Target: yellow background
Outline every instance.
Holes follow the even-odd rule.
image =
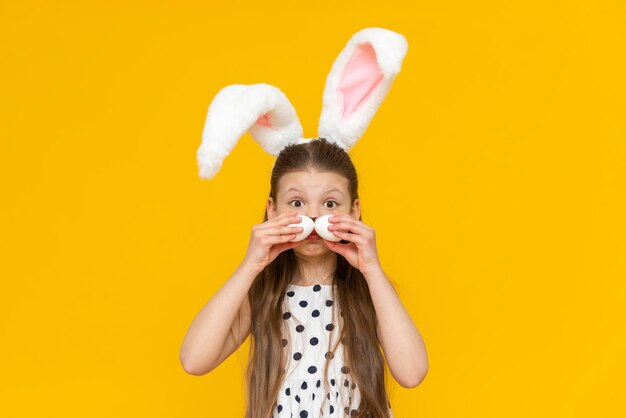
[[[363,137],[350,152],[359,171],[364,222],[376,229],[380,258],[424,338],[429,355],[430,373],[415,390],[392,385],[391,403],[396,417],[616,417],[625,415],[626,206],[626,5],[620,1],[509,1],[384,2],[310,1],[239,2],[1,1],[0,6],[1,169],[0,417],[241,417],[243,413],[243,372],[249,343],[212,373],[201,377],[186,375],[179,362],[179,346],[192,319],[244,258],[252,224],[261,223],[273,159],[248,135],[243,136],[213,181],[199,180],[195,157],[209,102],[225,84],[266,82],[281,88],[295,106],[307,137],[316,137],[323,85],[334,60],[353,33],[365,27],[384,27],[405,34],[410,46],[401,72]]]

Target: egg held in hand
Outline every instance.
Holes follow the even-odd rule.
[[[328,230],[328,226],[330,226],[329,218],[334,215],[323,215],[325,216],[318,217],[315,221],[314,227],[317,234],[324,239],[330,241],[338,242],[342,240],[341,238],[335,235],[332,231]]]
[[[314,221],[309,217],[305,215],[298,215],[301,219],[300,223],[289,224],[288,227],[301,227],[304,229],[299,233],[298,233],[294,239],[289,241],[294,242],[302,241],[310,235],[314,228]]]

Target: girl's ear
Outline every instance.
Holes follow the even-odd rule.
[[[409,46],[405,37],[398,33],[382,28],[366,28],[353,35],[336,59],[327,78],[323,94],[323,101],[318,130],[319,136],[331,140],[347,150],[353,146],[362,135],[387,94],[395,77],[399,72]]]
[[[275,211],[276,211],[276,206],[271,196],[268,198],[266,209],[268,219],[273,219]]]
[[[221,89],[215,97],[209,107],[202,135],[202,143],[196,152],[200,178],[210,179],[219,171],[225,158],[232,150],[241,136],[248,132],[270,155],[277,156],[281,149],[288,144],[302,139],[302,127],[294,108],[284,93],[276,87],[265,83],[260,83],[251,85],[237,84],[229,85]]]
[[[360,202],[359,198],[358,200],[357,198],[353,204],[353,206],[351,209],[352,218],[359,219],[361,214]]]

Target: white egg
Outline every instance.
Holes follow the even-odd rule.
[[[317,234],[322,238],[331,241],[338,242],[343,239],[335,235],[332,231],[328,230],[328,226],[332,224],[328,220],[332,215],[323,215],[325,216],[318,217],[315,221],[315,229]]]
[[[296,215],[302,219],[299,223],[289,224],[288,227],[301,227],[304,229],[299,233],[297,234],[295,238],[289,242],[295,242],[302,241],[310,235],[314,228],[314,221],[309,217],[305,215]]]

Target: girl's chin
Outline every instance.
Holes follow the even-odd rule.
[[[323,240],[306,240],[302,244],[292,248],[297,252],[301,252],[318,251],[322,250],[323,251],[330,251],[327,245],[323,244]]]

